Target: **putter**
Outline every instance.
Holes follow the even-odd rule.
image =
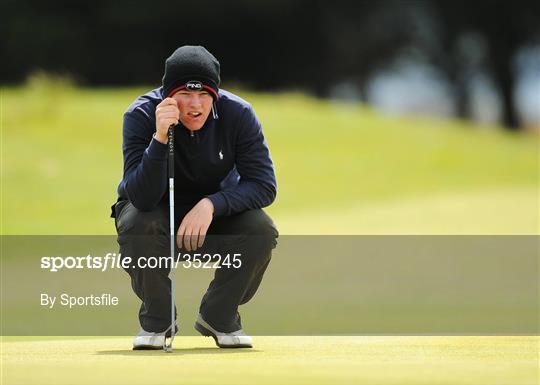
[[[163,348],[164,351],[169,353],[173,352],[173,342],[175,334],[175,271],[174,267],[175,255],[175,237],[174,230],[175,232],[174,219],[174,131],[175,125],[171,125],[168,130],[168,167],[169,189],[169,200],[170,222],[170,245],[171,267],[170,273],[171,287],[171,323],[170,327],[171,335],[169,339],[169,343],[167,345],[167,338],[165,337]]]

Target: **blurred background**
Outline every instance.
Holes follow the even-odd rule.
[[[116,186],[122,177],[121,126],[123,112],[137,96],[160,85],[165,60],[176,47],[186,44],[204,44],[221,62],[223,86],[251,102],[259,116],[276,165],[279,186],[277,201],[268,209],[283,234],[538,234],[538,133],[540,122],[540,4],[536,1],[341,1],[274,0],[242,1],[133,1],[53,2],[4,0],[0,6],[2,111],[2,234],[114,234],[114,226],[107,209],[116,199]]]

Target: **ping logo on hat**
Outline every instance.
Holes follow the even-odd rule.
[[[185,84],[185,88],[188,90],[193,91],[200,91],[203,89],[203,85],[202,82],[198,81],[190,81]]]
[[[167,93],[167,97],[172,97],[176,93],[182,90],[195,91],[207,91],[215,100],[219,99],[218,91],[211,86],[201,81],[195,80],[191,80],[184,83],[182,82],[180,86],[174,88],[169,92]]]

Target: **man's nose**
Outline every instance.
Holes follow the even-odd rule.
[[[200,96],[201,95],[196,94],[192,94],[190,98],[190,106],[199,106],[202,104],[201,101],[202,100]]]

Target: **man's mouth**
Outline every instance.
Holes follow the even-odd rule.
[[[203,114],[200,112],[189,112],[188,115],[192,117],[198,117]]]

